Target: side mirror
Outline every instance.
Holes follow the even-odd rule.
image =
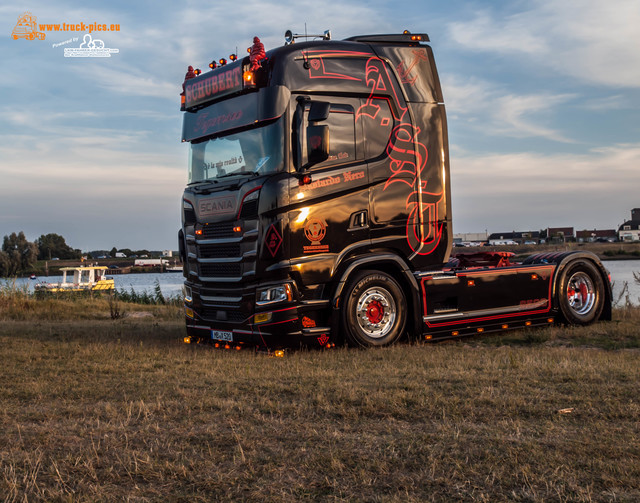
[[[323,162],[329,158],[329,127],[326,125],[309,125],[307,128],[307,157],[308,161],[307,166],[314,165]]]
[[[309,112],[308,122],[318,122],[327,120],[329,116],[330,110],[330,104],[327,102],[312,101]]]

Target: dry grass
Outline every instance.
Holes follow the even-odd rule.
[[[0,321],[0,357],[3,363],[0,403],[0,494],[8,501],[449,501],[640,501],[640,350],[603,347],[638,347],[640,311],[616,312],[617,321],[582,329],[556,328],[438,344],[395,347],[369,351],[338,349],[326,352],[295,352],[280,360],[247,351],[220,351],[182,344],[183,321],[152,317],[139,320],[39,321]],[[617,343],[602,344],[608,338],[617,338]]]
[[[169,304],[141,304],[119,300],[117,296],[97,293],[92,295],[72,293],[48,294],[38,297],[29,293],[27,287],[18,287],[13,283],[6,281],[0,284],[0,321],[6,320],[71,321],[135,317],[142,314],[150,316],[156,319],[169,320],[181,320],[183,315],[183,308],[173,301]]]

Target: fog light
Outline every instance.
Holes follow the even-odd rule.
[[[185,315],[190,318],[193,319],[195,319],[195,314],[193,310],[193,309],[190,308],[185,306]]]
[[[271,320],[272,316],[272,315],[271,311],[267,313],[260,313],[255,315],[254,318],[254,323],[263,323]]]

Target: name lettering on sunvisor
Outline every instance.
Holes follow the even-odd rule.
[[[189,80],[185,82],[185,104],[186,108],[190,108],[220,97],[242,90],[243,86],[242,77],[242,70],[239,62],[232,65],[225,66],[226,70],[220,69],[206,74],[194,79]]]

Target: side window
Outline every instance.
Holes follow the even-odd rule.
[[[337,104],[331,104],[330,112],[327,120],[320,124],[329,126],[329,157],[327,161],[315,165],[312,169],[315,169],[344,163],[355,162],[356,156],[355,116],[353,107],[349,105]],[[307,149],[306,142],[306,138],[303,138],[304,145],[303,152],[305,152],[303,160],[303,164],[307,162],[306,155]],[[308,126],[308,119],[309,107],[305,111],[305,126]]]
[[[358,121],[362,122],[364,130],[365,146],[365,158],[368,160],[374,159],[385,154],[386,150],[394,124],[394,118],[387,99],[373,99],[369,102],[368,100],[362,100],[362,105],[358,112]]]

